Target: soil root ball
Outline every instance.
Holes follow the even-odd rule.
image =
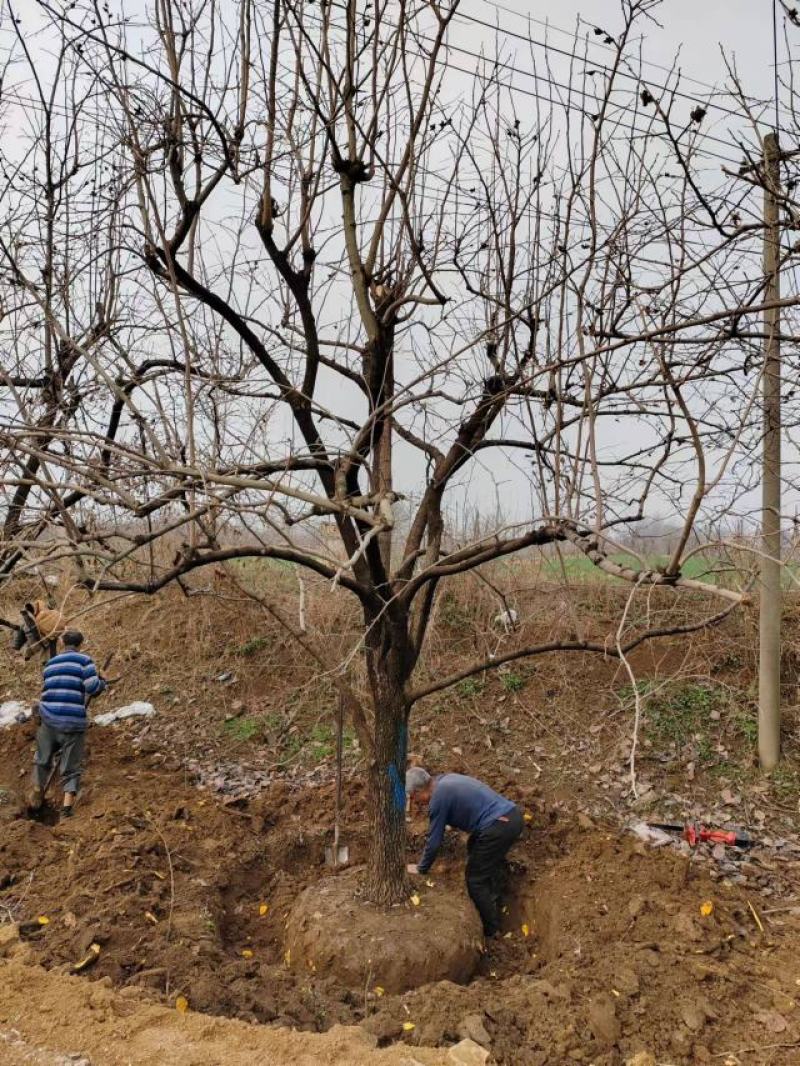
[[[293,969],[332,977],[346,987],[362,991],[379,989],[392,994],[442,980],[463,984],[470,980],[479,961],[482,939],[480,920],[466,894],[444,887],[414,886],[417,903],[411,902],[387,909],[363,901],[359,894],[364,869],[356,868],[339,875],[326,877],[303,891],[291,909],[287,921],[285,943],[287,964]]]

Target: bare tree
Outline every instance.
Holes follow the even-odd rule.
[[[38,525],[8,527],[4,546],[24,568],[68,555],[86,588],[151,594],[197,569],[245,556],[289,560],[353,594],[363,619],[359,642],[343,665],[262,598],[335,683],[362,742],[368,767],[374,835],[367,884],[369,898],[387,904],[405,897],[404,775],[411,710],[416,701],[471,675],[519,658],[558,651],[621,656],[646,640],[719,622],[747,597],[748,574],[735,584],[688,577],[684,562],[700,549],[698,524],[731,505],[730,476],[757,431],[752,399],[759,375],[763,281],[737,272],[762,232],[755,183],[709,166],[704,107],[686,100],[673,76],[660,86],[645,84],[630,32],[656,5],[649,0],[622,3],[620,25],[607,33],[608,63],[591,66],[579,36],[562,69],[539,59],[521,87],[518,68],[504,52],[463,64],[457,4],[343,3],[156,0],[152,24],[141,31],[85,0],[66,12],[42,3],[108,102],[100,136],[119,160],[112,214],[121,249],[115,285],[125,284],[129,330],[138,316],[147,329],[95,355],[96,345],[62,328],[87,364],[93,419],[58,430],[57,476],[27,468],[18,479],[28,495],[54,502],[41,516],[69,534],[46,542]],[[425,676],[422,656],[438,592],[447,579],[527,550],[561,543],[638,590],[660,588],[691,597],[693,616],[626,629],[629,605],[612,642],[578,638],[512,646],[443,677]],[[614,535],[652,515],[670,520],[677,530],[664,565],[616,559]],[[501,476],[514,486],[508,519],[464,537],[453,520],[457,503]],[[44,448],[28,415],[3,427],[8,453],[39,459]],[[16,287],[39,298],[50,331],[59,329],[51,297],[19,266]],[[147,548],[176,535],[183,540],[170,565],[160,565]],[[321,522],[333,524],[339,546],[317,536]]]

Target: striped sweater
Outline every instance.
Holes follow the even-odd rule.
[[[62,732],[75,732],[85,730],[87,725],[86,706],[87,697],[97,695],[105,689],[106,683],[98,674],[94,663],[88,655],[73,649],[69,649],[51,658],[45,666],[43,689],[40,701],[40,716],[43,723]]]

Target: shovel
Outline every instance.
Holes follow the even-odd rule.
[[[336,790],[333,844],[325,847],[325,859],[326,865],[334,868],[349,863],[349,846],[340,843],[340,822],[342,791],[342,756],[343,744],[344,700],[340,695],[338,707],[336,726],[337,730],[336,743]]]

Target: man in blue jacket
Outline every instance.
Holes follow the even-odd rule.
[[[52,762],[59,755],[59,767],[64,791],[62,816],[71,817],[80,781],[88,720],[86,710],[87,700],[105,690],[107,682],[99,676],[92,658],[80,651],[84,637],[79,631],[66,631],[62,636],[63,651],[50,659],[44,669],[43,689],[39,704],[40,725],[37,734],[37,748],[34,760],[34,785],[29,806],[30,813],[34,814],[41,809]]]
[[[505,855],[522,832],[523,818],[515,804],[503,797],[475,778],[453,773],[433,777],[421,767],[415,766],[408,770],[406,776],[406,791],[413,805],[428,804],[430,825],[426,846],[419,863],[408,865],[409,872],[425,874],[433,865],[447,826],[469,833],[466,878],[468,892],[480,915],[486,938],[493,937],[499,930],[499,896],[505,868]]]

